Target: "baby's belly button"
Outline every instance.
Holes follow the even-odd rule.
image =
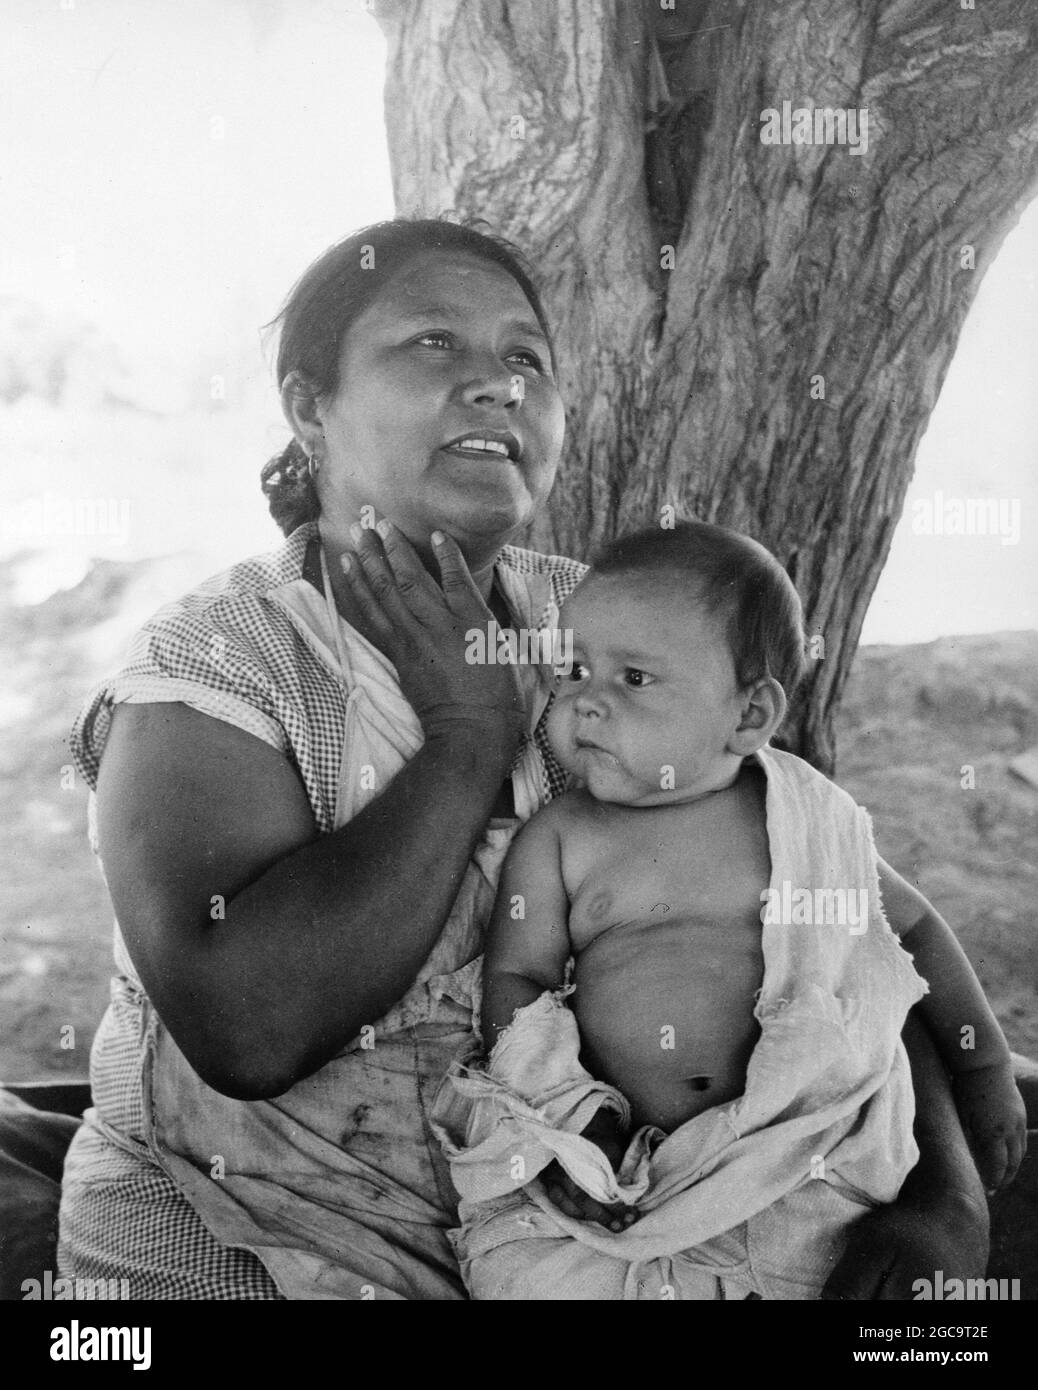
[[[634,1125],[653,1124],[669,1132],[700,1113],[737,1097],[744,1088],[743,1081],[731,1075],[728,1069],[687,1070],[679,1064],[674,1066],[662,1065],[658,1058],[640,1057],[614,1058],[611,1080],[631,1104]],[[696,1066],[704,1066],[703,1060],[698,1058]]]
[[[760,963],[751,951],[730,952],[721,960],[705,949],[688,950],[689,932],[684,932],[677,943],[656,930],[651,940],[631,934],[604,939],[597,950],[594,945],[578,959],[573,1001],[589,1070],[621,1089],[634,1104],[641,1096],[647,1108],[654,1103],[686,1116],[740,1095],[744,1087],[746,1065],[759,1031],[753,1015],[754,991],[759,983]]]
[[[723,1007],[689,1019],[686,1000],[684,1017],[654,1009],[655,1017],[634,1018],[615,1003],[610,1008],[585,1007],[578,1010],[578,1023],[588,1056],[589,1069],[617,1085],[633,1101],[636,1091],[647,1097],[652,1094],[704,1108],[742,1094],[746,1064],[757,1030],[749,1010],[742,1021],[735,1006]]]

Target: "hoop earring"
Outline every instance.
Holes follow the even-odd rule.
[[[314,481],[321,465],[315,452],[308,456],[307,461],[307,470],[311,481]]]

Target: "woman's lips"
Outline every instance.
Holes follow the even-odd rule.
[[[469,460],[483,462],[490,460],[517,463],[521,455],[521,446],[516,436],[509,431],[475,431],[456,438],[441,447],[443,451]]]

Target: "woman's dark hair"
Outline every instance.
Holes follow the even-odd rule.
[[[780,684],[789,700],[805,673],[806,661],[802,608],[795,586],[777,559],[759,543],[744,534],[700,521],[677,521],[671,530],[655,526],[621,538],[606,546],[592,563],[591,574],[600,576],[638,574],[660,575],[698,585],[697,592],[708,609],[724,616],[726,634],[740,684],[746,687],[763,676],[771,676]]]
[[[266,327],[278,329],[276,377],[280,388],[290,373],[298,372],[313,395],[332,395],[339,389],[339,364],[343,341],[348,330],[402,267],[415,255],[432,250],[465,252],[498,266],[512,276],[526,296],[547,339],[554,363],[552,338],[538,290],[519,250],[502,238],[447,220],[400,218],[366,226],[330,247],[310,266],[290,292],[278,316]],[[294,437],[282,453],[271,458],[261,470],[261,488],[267,497],[271,515],[286,535],[318,515],[319,508],[305,453]]]

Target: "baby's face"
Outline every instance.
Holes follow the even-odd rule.
[[[742,699],[721,619],[705,609],[694,594],[680,591],[672,577],[642,576],[591,576],[568,599],[559,622],[573,633],[573,667],[559,679],[546,731],[561,765],[578,777],[595,799],[636,807],[686,801],[730,783],[740,760],[726,748],[741,719]]]

